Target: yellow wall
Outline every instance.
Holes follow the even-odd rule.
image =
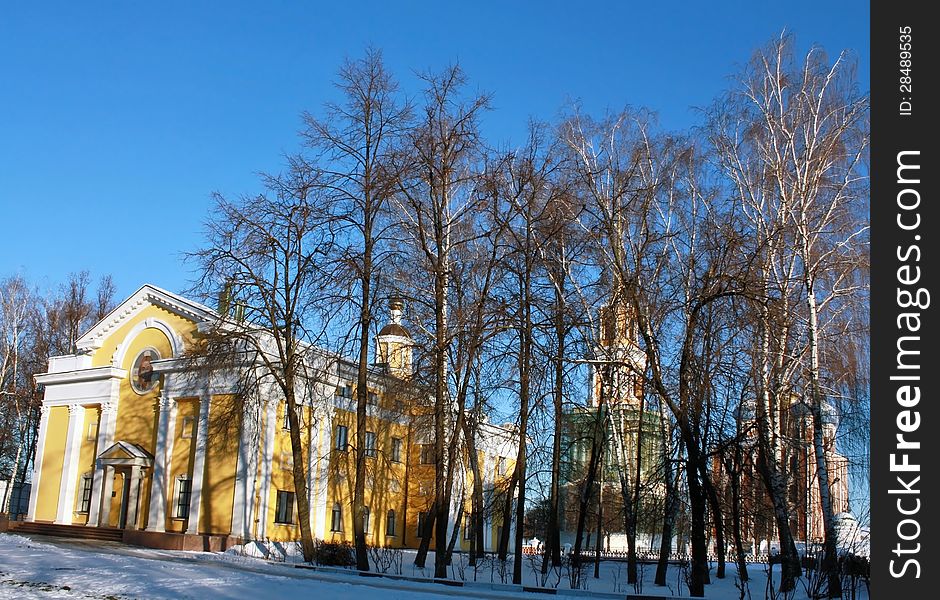
[[[84,416],[84,421],[81,432],[81,441],[78,464],[74,510],[76,513],[73,517],[73,524],[87,524],[88,517],[87,513],[78,514],[82,501],[82,482],[85,475],[93,475],[97,453],[97,436],[100,411],[97,405],[85,407]],[[90,432],[92,439],[88,439]]]
[[[63,406],[49,407],[49,414],[42,463],[36,511],[34,518],[37,521],[55,521],[62,472],[69,416],[67,407]]]
[[[231,396],[214,396],[210,405],[210,427],[207,437],[199,532],[230,534],[234,500],[236,468],[241,420],[241,403]]]
[[[171,423],[170,432],[174,439],[169,469],[170,474],[169,487],[167,492],[166,531],[181,532],[185,530],[186,520],[176,518],[176,506],[177,480],[180,475],[191,473],[195,454],[195,448],[190,437],[184,437],[184,423],[187,417],[192,417],[192,424],[186,428],[187,432],[191,430],[191,436],[195,434],[198,424],[198,401],[194,399],[179,399],[177,403],[177,410],[175,423]]]

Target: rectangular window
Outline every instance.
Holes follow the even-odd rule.
[[[185,439],[192,439],[193,437],[195,419],[194,416],[184,416],[182,419],[181,433],[181,437]]]
[[[92,484],[93,480],[91,475],[85,475],[82,477],[81,488],[81,499],[79,513],[88,513],[90,509],[92,490]]]
[[[366,534],[370,533],[370,516],[371,518],[370,508],[366,505],[363,509],[363,532]]]
[[[86,435],[86,441],[93,441],[96,439],[97,435],[98,424],[94,422],[88,424]]]
[[[280,460],[281,469],[286,470],[293,470],[293,456],[291,451],[286,451],[281,453]]]
[[[396,524],[396,516],[394,510],[390,510],[387,512],[386,531],[386,536],[395,536]]]
[[[428,517],[429,512],[419,512],[418,517],[417,530],[416,534],[418,538],[424,538],[424,533],[425,523]]]
[[[348,399],[352,399],[352,389],[351,385],[342,385],[337,387],[335,394],[337,398]]]
[[[287,404],[285,404],[284,409],[283,416],[282,429],[289,432],[290,428],[289,409]]]
[[[348,427],[344,425],[338,425],[336,429],[335,444],[335,449],[341,451],[346,451],[348,443]]]
[[[398,438],[392,438],[391,443],[391,462],[401,462],[402,439]]]
[[[191,493],[191,487],[192,481],[184,476],[177,479],[177,498],[175,516],[179,519],[184,519],[188,518]]]
[[[401,490],[401,482],[397,479],[393,478],[389,480],[389,490],[394,493],[399,493]]]
[[[428,465],[435,464],[435,448],[433,444],[421,444],[420,463],[424,465]]]
[[[336,532],[342,531],[342,509],[340,503],[335,503],[332,510],[331,523],[331,531]]]
[[[367,397],[367,404],[370,406],[377,406],[378,404],[378,397],[376,393],[372,392],[368,392]]]
[[[464,541],[471,541],[473,538],[473,526],[472,519],[468,519],[465,525],[464,530]]]
[[[377,455],[376,442],[376,434],[368,430],[365,434],[365,455],[368,457],[374,457]]]
[[[280,491],[277,492],[276,508],[275,523],[284,524],[291,524],[293,520],[294,492]]]

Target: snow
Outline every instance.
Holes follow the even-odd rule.
[[[296,569],[290,563],[300,561],[292,545],[254,543],[218,554],[144,549],[113,543],[0,534],[0,598],[32,598],[161,599],[297,597],[327,597],[331,600],[416,600],[439,600],[456,597],[533,600],[545,596],[517,591],[505,584],[511,580],[511,566],[506,574],[494,561],[476,570],[476,586],[442,588],[435,584],[383,578],[362,580],[354,571],[338,569]],[[626,564],[612,561],[601,563],[601,579],[593,579],[593,562],[585,570],[586,587],[593,594],[615,593],[622,599],[628,592],[659,596],[688,595],[680,569],[671,566],[667,588],[652,585],[656,565],[647,565],[642,571],[642,589],[626,584]],[[728,577],[706,586],[706,597],[715,600],[740,599],[735,566],[728,564]],[[767,579],[766,566],[750,564],[750,599],[765,598]],[[406,577],[430,577],[433,573],[433,552],[428,556],[428,569],[413,567],[414,552],[405,551],[400,574]],[[474,581],[474,572],[459,555],[448,572],[452,578]],[[526,556],[523,568],[524,585],[541,586],[535,562]],[[566,573],[554,573],[545,584],[553,588],[557,581],[560,595],[568,588]],[[807,598],[803,584],[794,599]],[[859,598],[868,598],[863,584]],[[775,571],[774,580],[779,582],[779,571]]]

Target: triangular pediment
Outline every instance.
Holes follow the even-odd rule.
[[[201,304],[149,284],[145,284],[131,296],[114,309],[103,319],[77,340],[76,345],[80,351],[89,351],[99,349],[109,334],[131,319],[147,306],[156,306],[181,317],[197,323],[203,322],[213,317],[216,313],[211,309]]]
[[[152,465],[153,457],[149,452],[140,446],[120,439],[98,455],[98,461],[102,464],[148,466]]]

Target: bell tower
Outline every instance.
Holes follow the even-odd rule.
[[[606,401],[609,406],[622,406],[638,408],[643,396],[643,374],[645,370],[645,354],[638,344],[638,331],[633,309],[623,298],[621,294],[614,294],[614,300],[600,309],[599,318],[598,345],[595,352],[597,361],[591,368],[591,395],[588,406],[598,406],[602,393],[606,394]]]
[[[393,296],[388,303],[390,321],[381,330],[376,339],[376,362],[385,365],[389,373],[395,377],[404,378],[410,377],[413,371],[412,360],[412,351],[413,341],[409,333],[402,324],[402,319],[404,311],[404,300]]]

